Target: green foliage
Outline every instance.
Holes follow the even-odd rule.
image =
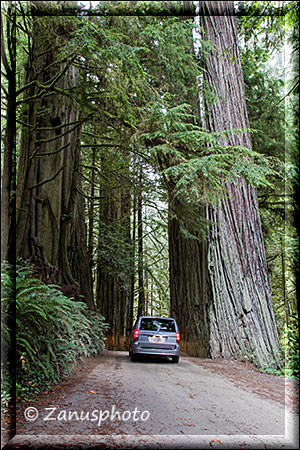
[[[293,1],[284,1],[280,2],[274,1],[244,1],[239,3],[239,11],[241,15],[239,22],[239,30],[243,40],[243,53],[242,58],[254,62],[259,65],[268,61],[271,54],[276,51],[280,50],[284,42],[285,35],[291,28],[296,26],[297,22],[297,2]]]
[[[226,194],[225,182],[234,183],[242,177],[258,188],[261,196],[267,197],[269,205],[279,199],[285,204],[282,188],[285,179],[295,180],[295,166],[283,164],[287,136],[294,140],[284,122],[285,112],[281,100],[282,82],[267,74],[263,67],[274,50],[281,48],[285,29],[295,25],[294,2],[284,2],[283,15],[274,14],[277,2],[241,2],[245,13],[239,22],[243,45],[242,56],[253,146],[253,150],[219,143],[230,141],[231,137],[246,130],[225,130],[219,133],[210,133],[198,126],[198,91],[202,70],[200,62],[204,54],[211,48],[209,43],[197,42],[201,52],[197,60],[193,48],[193,20],[180,17],[165,17],[148,14],[165,6],[164,2],[135,2],[137,16],[121,15],[133,7],[132,2],[100,2],[96,8],[102,13],[98,16],[82,17],[47,16],[35,19],[21,12],[28,2],[18,2],[18,89],[23,87],[27,55],[30,50],[32,26],[34,22],[50,31],[45,43],[50,47],[57,45],[57,59],[80,67],[80,83],[74,92],[84,118],[81,157],[82,195],[86,196],[93,207],[94,229],[94,261],[104,270],[119,277],[122,287],[128,286],[133,268],[132,247],[120,219],[109,225],[99,221],[104,192],[125,187],[130,189],[137,184],[136,168],[124,163],[124,153],[137,156],[151,166],[148,176],[147,186],[151,186],[154,171],[160,168],[159,186],[164,178],[174,186],[174,200],[184,197],[186,203],[182,214],[186,223],[194,224],[201,220],[199,206],[216,203],[221,196]],[[104,327],[103,319],[85,309],[82,303],[77,303],[63,296],[57,286],[47,286],[31,277],[29,268],[21,265],[18,269],[17,292],[18,362],[21,368],[18,374],[18,390],[24,395],[58,379],[69,371],[81,354],[89,355],[100,351]],[[150,280],[147,289],[163,312],[168,309],[168,255],[166,247],[166,216],[161,222],[161,226],[155,227],[155,216],[146,218],[144,269]],[[273,270],[274,303],[279,305],[277,318],[283,342],[285,339],[282,300],[282,284],[275,282],[281,278],[279,259],[275,257],[276,264]],[[7,273],[3,273],[5,317],[10,296],[11,282]],[[270,230],[282,212],[264,216],[263,227]],[[53,23],[59,25],[59,31],[68,35],[68,45],[62,45],[59,33],[53,36]],[[272,245],[278,251],[278,239],[271,235],[267,255],[273,258]],[[213,100],[213,94],[208,86],[203,86],[206,101]],[[72,2],[61,2],[56,8],[75,7]],[[144,195],[145,206],[151,204],[151,188],[148,196]],[[181,231],[186,237],[195,238],[188,230],[182,227]],[[95,162],[88,149],[97,148]],[[9,331],[5,323],[2,334],[8,339]],[[115,158],[107,158],[112,147]],[[176,9],[183,2],[171,2]],[[91,167],[95,176],[92,183]],[[140,188],[145,190],[145,182]]]
[[[149,121],[153,124],[156,119],[156,130],[151,133],[145,133],[141,136],[149,143],[154,143],[150,150],[164,160],[168,159],[169,166],[161,172],[175,182],[175,196],[184,195],[187,202],[191,204],[215,204],[221,196],[226,194],[226,183],[235,183],[243,177],[250,184],[256,187],[273,187],[274,179],[285,180],[285,165],[276,156],[268,156],[245,147],[219,143],[228,141],[236,135],[245,131],[239,129],[210,133],[206,130],[190,122],[192,116],[189,112],[189,106],[185,104],[169,108],[166,101],[160,110],[156,108],[153,116],[149,116]]]
[[[5,371],[1,363],[1,410],[3,414],[7,411],[7,407],[9,403],[11,396],[12,383],[11,380]]]
[[[146,232],[143,241],[144,253],[143,258],[144,270],[146,306],[146,310],[145,314],[163,316],[170,316],[170,310],[169,275],[168,232],[168,212],[166,200],[153,188],[146,192],[143,196],[146,206],[143,219],[144,225]]]
[[[299,381],[299,331],[298,327],[295,322],[292,326],[286,327],[283,334],[281,335],[282,357],[283,364],[281,370],[277,370],[267,367],[263,367],[261,370],[268,373],[279,376],[283,376],[298,379]]]
[[[245,93],[248,100],[247,105],[251,128],[257,130],[252,137],[252,143],[254,150],[261,151],[270,156],[276,156],[284,159],[286,131],[284,102],[282,102],[284,82],[280,79],[276,79],[270,70],[258,69],[256,65],[251,63],[251,61],[245,61],[244,64]]]
[[[89,356],[101,352],[105,345],[105,334],[107,327],[103,316],[88,311],[84,303],[76,301],[63,295],[58,286],[47,285],[37,279],[33,278],[30,266],[21,262],[17,264],[16,277],[16,345],[17,377],[17,398],[23,399],[54,383],[58,383],[62,377],[69,375],[81,356]],[[11,281],[7,273],[7,266],[3,264],[2,283],[3,294],[1,299],[2,305],[5,336],[9,331],[6,324],[7,314],[10,302],[14,301],[11,295]],[[5,340],[7,347],[9,342]]]
[[[132,251],[132,244],[128,240],[128,236],[126,236],[126,229],[116,222],[108,226],[106,223],[101,223],[98,243],[99,245],[97,253],[97,262],[103,271],[112,275],[117,275],[123,289],[128,288],[133,268]]]
[[[283,345],[283,348],[285,352],[285,366],[283,370],[285,375],[294,377],[299,379],[299,331],[296,320],[290,327],[286,328],[284,332],[281,337]]]
[[[293,193],[297,185],[298,170],[296,166],[298,147],[295,138],[295,128],[292,123],[293,111],[293,100],[291,94],[299,84],[299,75],[294,74],[293,79],[289,80],[291,74],[291,61],[286,57],[288,66],[284,66],[279,51],[289,54],[288,48],[283,46],[285,36],[293,45],[293,50],[299,48],[297,30],[298,5],[294,2],[282,2],[278,9],[278,2],[242,2],[242,12],[246,14],[239,20],[239,30],[242,43],[241,50],[248,113],[251,128],[256,130],[252,137],[253,150],[286,162],[280,170],[282,177],[272,177],[272,186],[259,186],[258,195],[266,253],[271,282],[275,317],[285,361],[282,371],[278,374],[299,377],[298,315],[296,285],[296,275],[299,256],[299,238],[295,229],[294,214],[296,207]],[[293,35],[297,38],[293,44]],[[297,59],[296,52],[292,58]]]

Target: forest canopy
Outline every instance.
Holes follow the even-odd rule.
[[[260,367],[293,375],[298,375],[298,326],[297,299],[299,280],[299,214],[296,200],[299,190],[298,167],[298,3],[293,1],[197,2],[144,2],[2,1],[2,122],[1,158],[2,164],[2,239],[3,283],[17,303],[5,299],[3,305],[7,322],[5,345],[7,353],[17,344],[17,361],[22,361],[19,378],[26,381],[26,368],[38,361],[40,365],[67,364],[47,342],[43,343],[48,359],[40,359],[31,342],[13,338],[14,319],[24,297],[18,290],[26,272],[32,281],[28,289],[37,288],[37,304],[49,302],[49,289],[54,289],[53,309],[56,300],[69,308],[73,301],[75,326],[68,339],[89,343],[88,354],[102,350],[104,340],[97,346],[94,340],[97,329],[107,330],[107,348],[127,350],[127,332],[138,315],[175,316],[184,334],[183,348],[192,355],[208,357],[231,357],[252,362]],[[80,318],[93,330],[85,336],[77,336]],[[48,317],[34,305],[25,321],[31,324],[31,314]],[[76,359],[70,346],[69,361]]]

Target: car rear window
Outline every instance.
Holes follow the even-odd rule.
[[[174,320],[166,319],[158,319],[144,318],[146,319],[141,319],[140,330],[161,331],[177,332],[176,331],[175,322]]]

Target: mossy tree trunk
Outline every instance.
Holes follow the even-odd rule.
[[[14,264],[15,260],[15,241],[14,237],[16,196],[15,198],[16,180],[16,10],[15,5],[8,6],[6,25],[6,32],[5,34],[3,21],[1,16],[1,62],[3,66],[3,79],[6,79],[7,91],[4,86],[4,81],[2,87],[4,93],[3,99],[6,103],[6,124],[4,133],[2,169],[1,184],[1,261],[7,260],[10,264]]]
[[[72,273],[75,279],[79,284],[80,288],[80,292],[83,296],[87,305],[90,310],[95,310],[93,290],[92,271],[91,273],[90,255],[87,246],[87,227],[85,221],[85,201],[83,196],[77,194],[73,214],[73,219],[70,225],[70,231],[68,256],[72,270]],[[81,191],[81,180],[80,179],[75,183]]]
[[[215,357],[219,356],[251,361],[260,366],[278,366],[280,348],[272,305],[256,190],[241,179],[238,183],[226,185],[227,193],[215,207],[209,207],[199,213],[214,223],[207,234],[206,239],[191,239],[181,236],[178,218],[185,203],[172,202],[169,223],[171,296],[171,312],[178,320],[183,332],[182,348],[191,354],[203,357]],[[215,131],[239,128],[249,128],[244,91],[243,78],[237,44],[236,28],[233,13],[233,2],[200,2],[203,14],[200,19],[205,39],[211,41],[215,47],[211,54],[207,56],[205,78],[214,92],[215,100],[211,103],[205,101],[205,124],[209,130]],[[251,141],[248,133],[244,131],[236,135],[232,135],[224,144],[245,146],[251,149]],[[194,234],[192,225],[185,227]]]
[[[75,247],[70,232],[72,226],[75,230],[82,229],[82,223],[75,224],[76,220],[82,221],[84,216],[76,212],[82,202],[78,193],[81,126],[82,122],[75,98],[75,92],[78,88],[79,70],[72,65],[71,55],[63,59],[59,54],[73,27],[69,19],[55,17],[33,17],[32,44],[26,68],[26,79],[25,84],[29,87],[24,92],[22,119],[23,126],[20,149],[17,190],[17,209],[16,250],[17,256],[33,261],[40,270],[44,281],[61,283],[75,295],[84,294],[88,304],[92,305],[91,291],[80,292],[78,274],[78,270],[74,271],[70,264],[70,254],[74,255],[77,251],[86,253],[86,242],[81,238],[81,243],[84,247]],[[82,254],[77,257],[82,260]],[[89,259],[85,258],[84,265]],[[36,2],[37,9],[40,2]]]

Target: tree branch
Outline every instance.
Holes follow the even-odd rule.
[[[67,165],[65,165],[61,167],[55,175],[50,178],[46,179],[47,180],[42,181],[31,187],[28,189],[30,190],[34,189],[43,185],[54,180],[60,173],[65,167]]]
[[[70,133],[80,126],[83,122],[83,120],[79,121],[78,120],[78,124],[74,126],[74,127],[67,131],[56,136],[46,139],[41,139],[36,141],[36,143],[44,143],[51,142],[60,138]]]
[[[42,153],[34,153],[31,158],[31,159],[35,157],[41,157],[39,158],[46,156],[50,156],[56,154],[60,152],[69,146],[70,146],[70,142],[68,143],[56,150],[52,152]]]
[[[6,75],[8,75],[11,73],[11,69],[8,62],[4,45],[5,40],[4,39],[3,24],[2,15],[1,18],[1,57],[3,64],[4,67],[6,71]]]
[[[1,88],[4,92],[7,98],[9,95],[6,89],[2,83],[1,84]]]
[[[299,80],[297,80],[293,87],[289,90],[287,94],[278,102],[277,102],[275,106],[276,106],[281,103],[281,102],[285,100],[285,98],[289,96],[299,85]]]

